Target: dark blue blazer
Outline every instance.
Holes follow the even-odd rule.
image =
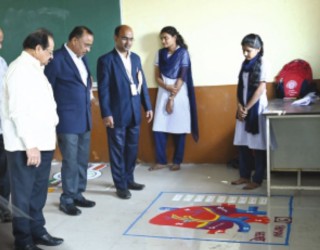
[[[91,82],[91,75],[88,67],[87,60],[85,56],[82,59],[88,71],[87,86],[85,86],[81,78],[79,71],[65,47],[63,46],[54,52],[54,58],[45,68],[45,73],[53,88],[54,95],[57,106],[57,111],[59,118],[59,123],[57,127],[57,133],[83,133],[90,130],[92,125],[90,91],[92,83]]]
[[[138,86],[138,71],[141,71],[143,76],[143,83],[140,95],[131,96],[130,81],[123,63],[117,51],[114,48],[112,51],[102,56],[98,59],[97,68],[98,92],[102,118],[109,116],[113,116],[114,122],[116,127],[123,127],[133,125],[139,125],[141,121],[141,103],[145,111],[152,110],[147,86],[140,59],[138,55],[132,52],[131,51],[132,77],[135,85]]]

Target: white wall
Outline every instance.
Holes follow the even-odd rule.
[[[195,86],[236,84],[240,65],[243,59],[240,43],[242,38],[249,33],[256,33],[261,36],[265,44],[265,56],[270,65],[270,80],[271,82],[283,65],[292,60],[298,58],[308,61],[313,68],[314,78],[320,79],[320,12],[320,0],[121,0],[122,8],[122,23],[130,25],[134,29],[135,41],[132,50],[140,54],[150,88],[156,86],[153,76],[153,64],[155,52],[161,47],[159,39],[159,32],[163,26],[174,25],[185,39],[190,51],[193,68]]]

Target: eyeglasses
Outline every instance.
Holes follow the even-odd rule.
[[[53,50],[45,49],[49,54],[51,56],[53,56]]]
[[[129,42],[127,41],[132,42],[133,42],[134,38],[133,37],[129,38],[131,37],[121,37],[121,40],[124,42]]]

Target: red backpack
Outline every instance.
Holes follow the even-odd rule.
[[[308,62],[300,59],[297,59],[290,62],[283,67],[276,78],[276,96],[279,98],[287,97],[290,98],[300,98],[313,91],[316,91],[316,86],[312,81],[313,77],[312,74],[312,70]]]

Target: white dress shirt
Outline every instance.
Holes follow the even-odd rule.
[[[2,93],[3,79],[7,70],[7,66],[8,67],[6,62],[0,55],[0,105],[1,107],[1,103],[2,97],[1,99]],[[0,134],[2,134],[1,115],[0,117]]]
[[[87,84],[88,72],[82,59],[82,57],[78,57],[66,44],[64,45],[66,49],[70,55],[76,66],[80,74],[82,80],[85,86],[87,86]]]
[[[78,70],[84,85],[87,86],[87,84],[88,72],[86,67],[82,59],[82,57],[78,57],[67,45],[68,44],[64,44],[65,47],[72,59],[76,66]],[[90,94],[90,99],[93,100],[94,98],[94,96],[92,91],[92,87],[91,85]]]
[[[33,57],[28,53],[23,51],[19,57],[10,64],[4,79],[4,83],[2,97],[1,113],[5,148],[8,151],[24,151],[31,148],[37,148],[41,151],[54,150],[56,146],[56,126],[58,123],[58,118],[52,88],[48,80],[44,74],[44,68],[37,59]]]

